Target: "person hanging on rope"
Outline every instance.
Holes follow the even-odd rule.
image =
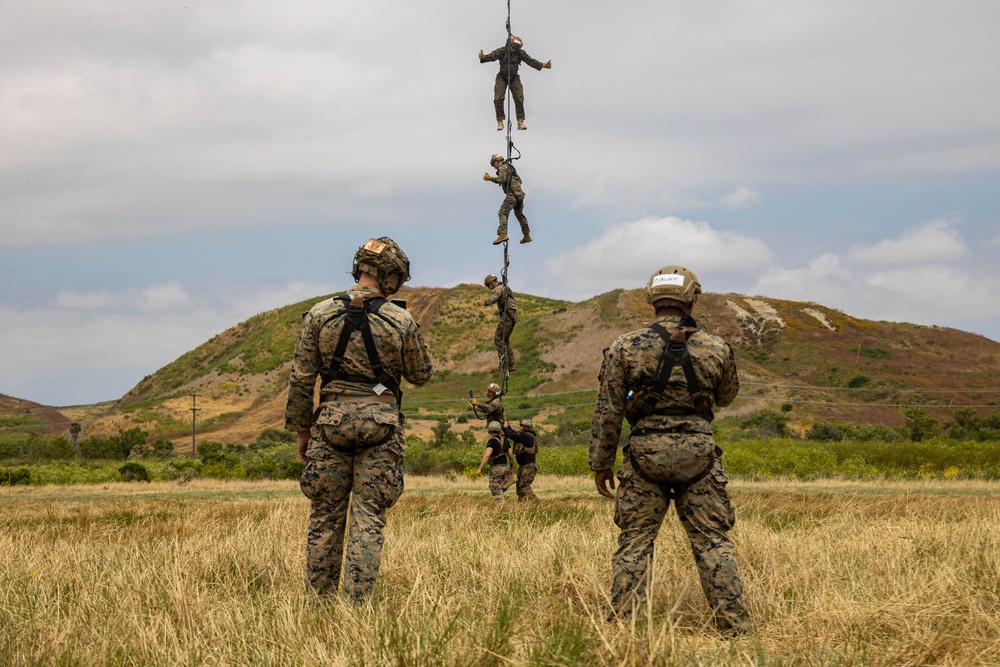
[[[490,160],[490,164],[496,171],[496,176],[491,176],[487,171],[483,176],[483,180],[497,183],[505,193],[505,197],[498,211],[498,222],[497,237],[492,243],[498,245],[509,240],[507,232],[509,214],[513,211],[522,231],[521,245],[532,241],[528,220],[523,211],[525,194],[522,188],[522,183],[514,166],[501,155],[493,154]]]
[[[496,303],[499,313],[499,321],[495,333],[495,344],[499,360],[498,368],[491,369],[495,372],[515,371],[515,358],[514,351],[510,343],[510,337],[517,320],[517,305],[513,293],[507,285],[501,283],[494,274],[488,274],[484,279],[484,286],[492,292],[483,300],[476,301],[478,306],[490,306]]]
[[[503,434],[511,441],[515,443],[512,448],[518,467],[516,475],[516,494],[519,501],[537,502],[539,500],[531,488],[537,474],[536,457],[539,448],[537,438],[531,418],[520,419],[518,431],[511,428],[508,423],[503,422]]]
[[[488,424],[492,422],[504,423],[506,418],[502,402],[501,390],[500,386],[495,383],[491,383],[486,387],[487,403],[483,404],[479,403],[474,397],[470,398],[467,408],[473,411],[476,418],[485,419]]]
[[[526,130],[525,121],[523,88],[518,73],[518,69],[521,62],[539,71],[543,69],[551,69],[551,60],[543,63],[531,57],[522,49],[523,43],[519,37],[511,35],[505,45],[487,54],[481,50],[478,55],[481,63],[499,61],[500,65],[495,81],[494,96],[494,103],[499,132],[504,129],[504,102],[508,86],[514,100],[518,130]]]

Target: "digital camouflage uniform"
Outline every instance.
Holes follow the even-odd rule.
[[[492,455],[490,461],[489,480],[488,485],[494,504],[503,504],[505,500],[503,482],[511,470],[509,446],[502,436],[492,435],[487,444],[487,449],[492,448]],[[502,450],[503,454],[497,454]]]
[[[511,49],[506,45],[484,55],[480,60],[481,63],[499,61],[500,67],[495,80],[494,97],[494,103],[497,121],[505,120],[504,105],[506,91],[509,86],[515,105],[516,118],[520,121],[525,120],[523,88],[518,71],[521,62],[539,71],[543,68],[543,63],[531,57],[521,49]]]
[[[530,229],[528,221],[523,211],[525,194],[522,188],[522,182],[513,166],[506,162],[502,162],[496,172],[496,176],[490,177],[491,181],[498,184],[505,193],[505,197],[498,211],[498,226],[497,233],[499,237],[507,234],[509,213],[513,212],[519,224],[522,234],[526,236],[530,234]]]
[[[514,351],[509,341],[514,327],[517,321],[517,307],[516,300],[510,288],[502,283],[498,284],[484,300],[486,306],[497,304],[499,315],[499,321],[495,333],[495,344],[499,360],[500,366],[504,367],[504,359],[506,359],[506,369],[511,371],[515,366]]]
[[[492,399],[483,404],[478,404],[473,412],[477,417],[485,419],[488,424],[493,421],[503,424],[506,419],[501,396],[497,395]],[[484,411],[484,416],[480,417],[480,411]]]
[[[504,424],[503,429],[506,436],[515,443],[512,448],[517,465],[516,492],[519,502],[523,500],[537,502],[538,498],[531,489],[537,473],[536,455],[538,450],[536,435],[532,430],[517,431]]]
[[[650,577],[656,536],[671,502],[666,490],[633,470],[633,455],[646,477],[662,480],[685,481],[704,470],[716,448],[710,423],[696,413],[681,366],[677,363],[654,413],[634,424],[618,476],[620,484],[616,495],[615,522],[620,529],[619,546],[613,558],[612,604],[616,613],[628,612],[644,604]],[[733,546],[727,535],[735,520],[734,508],[726,488],[728,481],[721,458],[716,458],[708,475],[679,492],[674,507],[689,538],[703,590],[719,630],[749,629]],[[615,460],[623,417],[634,416],[633,405],[625,400],[631,386],[642,377],[654,378],[665,343],[652,329],[644,328],[620,336],[605,353],[590,437],[589,466],[594,472],[611,468]],[[732,348],[720,338],[699,330],[690,336],[687,345],[699,385],[706,394],[707,407],[729,405],[740,390]],[[666,316],[655,320],[671,332],[680,324],[680,316]]]
[[[332,355],[344,325],[346,308],[342,301],[333,298],[318,303],[304,316],[296,344],[285,415],[285,428],[296,431],[312,429],[305,467],[299,484],[311,503],[307,548],[307,587],[321,596],[336,593],[344,564],[343,594],[350,599],[363,600],[371,594],[380,565],[386,509],[394,505],[403,490],[402,466],[406,448],[398,407],[390,391],[376,395],[370,364],[359,330],[354,332],[346,349],[342,369],[348,377],[327,381],[321,387],[320,406],[314,417],[313,404],[317,376],[330,366]],[[417,323],[405,309],[388,302],[368,318],[383,368],[397,381],[402,376],[415,385],[424,385],[431,377],[434,368]],[[347,292],[348,296],[376,297],[381,294],[376,288],[358,285]],[[343,547],[349,506],[350,515],[346,556]]]

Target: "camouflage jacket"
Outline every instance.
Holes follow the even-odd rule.
[[[522,182],[517,173],[515,168],[510,164],[504,161],[497,170],[497,175],[489,178],[491,181],[499,185],[505,194],[513,194],[516,196],[523,196]]]
[[[508,82],[519,76],[518,69],[521,62],[539,71],[543,68],[543,63],[531,57],[522,49],[513,50],[506,45],[484,55],[480,60],[481,63],[496,61],[500,62],[499,75]]]
[[[486,420],[487,423],[495,421],[502,425],[506,419],[501,397],[497,396],[491,400],[478,406],[474,413],[478,417]],[[480,414],[485,415],[480,417]]]
[[[651,328],[644,328],[619,336],[605,353],[599,380],[600,384],[591,427],[589,453],[589,465],[593,472],[612,467],[617,453],[623,418],[629,415],[626,397],[631,386],[642,378],[653,378],[665,346],[663,339]],[[687,345],[698,382],[705,393],[708,407],[729,405],[739,392],[739,381],[732,348],[724,340],[699,329],[689,337]],[[712,435],[711,424],[696,413],[681,366],[677,363],[655,411],[636,424],[634,431]],[[680,324],[680,316],[669,315],[655,320],[669,331],[675,330]],[[657,414],[667,411],[674,414]]]
[[[318,303],[304,315],[296,343],[285,413],[285,428],[291,430],[308,430],[313,424],[314,393],[317,377],[328,368],[345,323],[346,307],[340,299],[332,298]],[[398,382],[401,377],[418,386],[425,384],[433,374],[433,364],[417,323],[405,309],[388,302],[368,318],[382,366]],[[329,381],[321,387],[321,394],[373,395],[373,383],[359,380],[373,375],[360,331],[355,331],[345,351],[342,369],[350,378]],[[381,296],[377,288],[356,285],[345,293],[351,297],[361,294],[366,298]]]
[[[517,317],[517,303],[512,291],[510,288],[502,283],[498,283],[496,287],[492,289],[490,294],[483,300],[486,306],[496,304],[501,317],[506,309],[508,315],[516,321]]]

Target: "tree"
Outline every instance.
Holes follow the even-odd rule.
[[[911,441],[918,442],[933,435],[938,425],[938,420],[926,414],[922,408],[910,408],[904,412],[906,426],[909,432]]]
[[[73,421],[70,426],[69,429],[71,444],[76,457],[82,457],[82,452],[79,443],[79,436],[82,430],[82,426],[79,422]]]

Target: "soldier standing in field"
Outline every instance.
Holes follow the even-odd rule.
[[[510,343],[510,337],[517,320],[517,306],[515,297],[509,287],[501,283],[495,275],[489,273],[484,280],[484,284],[490,292],[486,299],[477,301],[477,305],[482,307],[497,304],[499,319],[495,333],[494,341],[498,356],[498,366],[491,370],[498,372],[515,370],[515,362],[514,351]]]
[[[505,118],[504,103],[508,86],[514,99],[518,130],[526,130],[525,121],[523,88],[518,71],[519,66],[522,61],[529,66],[539,71],[543,69],[551,69],[551,59],[544,64],[531,57],[522,49],[523,43],[519,37],[511,36],[505,45],[487,54],[481,50],[478,55],[481,63],[499,61],[500,67],[495,81],[494,100],[498,131],[503,131]]]
[[[490,465],[489,478],[489,488],[494,504],[499,505],[505,503],[504,490],[509,487],[509,478],[512,469],[510,459],[511,455],[510,446],[503,434],[501,423],[496,421],[491,421],[488,425],[489,439],[480,464],[477,470],[477,475],[482,474],[482,469],[488,464]]]
[[[532,485],[537,473],[536,456],[538,450],[537,435],[533,428],[533,424],[530,418],[520,420],[518,431],[514,431],[505,421],[503,425],[503,431],[505,436],[514,443],[512,450],[518,465],[516,481],[516,492],[519,502],[524,501],[537,502],[539,498],[533,493]]]
[[[653,325],[620,336],[605,353],[590,437],[589,462],[599,493],[612,499],[615,486],[612,468],[616,456],[623,417],[632,427],[619,474],[614,521],[620,529],[618,548],[613,557],[612,607],[615,614],[631,614],[644,605],[652,570],[655,538],[672,500],[689,539],[703,589],[717,628],[725,634],[750,630],[733,546],[727,534],[735,522],[735,510],[726,488],[728,481],[711,429],[712,407],[730,405],[739,391],[739,382],[732,349],[724,340],[698,329],[690,313],[702,289],[695,275],[681,266],[667,266],[654,273],[646,287],[647,301],[656,309]]]
[[[508,226],[508,217],[512,210],[522,230],[522,239],[518,242],[523,244],[532,242],[528,221],[523,211],[525,194],[522,187],[522,182],[513,165],[498,154],[492,154],[489,164],[496,170],[496,174],[492,176],[487,172],[483,174],[483,180],[496,183],[500,186],[505,195],[498,212],[498,222],[497,237],[491,244],[498,245],[510,239],[507,234]]]
[[[392,238],[370,239],[355,255],[352,272],[357,284],[345,293],[318,303],[304,316],[296,343],[285,415],[285,427],[298,433],[298,455],[305,465],[299,484],[311,503],[307,545],[307,589],[323,596],[336,594],[343,569],[343,596],[358,603],[370,597],[380,566],[386,510],[395,504],[403,489],[403,463],[406,447],[402,426],[400,377],[421,386],[431,378],[433,365],[418,325],[404,307],[387,301],[409,278],[409,260]],[[319,408],[313,412],[316,377],[321,377]],[[350,510],[346,556],[344,540]]]

